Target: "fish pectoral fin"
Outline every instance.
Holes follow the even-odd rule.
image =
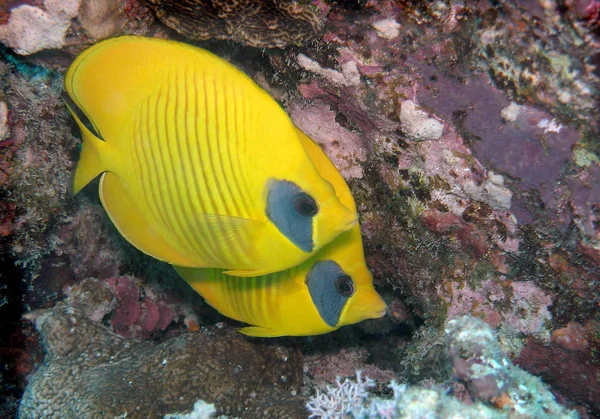
[[[222,238],[225,242],[230,251],[240,263],[250,265],[258,260],[256,249],[256,245],[265,230],[266,222],[247,218],[233,216],[213,214],[197,214],[194,219],[194,223],[197,227],[200,233],[209,237],[213,237]]]
[[[180,251],[168,244],[167,231],[159,231],[154,222],[140,210],[140,205],[131,198],[130,194],[116,175],[106,171],[101,177],[99,189],[100,199],[109,217],[121,235],[131,244],[144,253],[162,261],[183,266],[194,266],[198,261],[192,260]]]
[[[256,326],[248,326],[250,327],[245,327],[238,330],[242,334],[253,337],[278,337],[285,336],[285,334],[280,332]]]

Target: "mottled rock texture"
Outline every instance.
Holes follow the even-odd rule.
[[[46,353],[45,361],[33,375],[21,402],[19,413],[21,418],[38,418],[56,416],[64,418],[100,418],[105,417],[162,418],[165,414],[192,410],[194,403],[200,399],[215,404],[218,414],[248,417],[301,418],[306,416],[303,397],[297,396],[302,380],[301,356],[297,351],[264,342],[260,344],[251,342],[232,331],[216,330],[185,334],[159,344],[127,340],[88,320],[60,303],[54,309],[38,313],[36,321]]]
[[[155,11],[158,18],[168,26],[187,38],[197,40],[217,39],[230,40],[254,47],[284,47],[290,45],[300,45],[315,39],[324,27],[324,17],[306,2],[271,0],[250,1],[200,0],[145,0]]]

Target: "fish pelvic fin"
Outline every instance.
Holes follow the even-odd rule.
[[[106,151],[108,144],[92,132],[81,119],[79,111],[74,103],[66,98],[63,98],[67,107],[80,129],[82,134],[82,145],[79,159],[72,183],[72,194],[76,194],[95,178],[102,173],[107,170],[102,161],[101,157]]]
[[[256,337],[277,337],[286,336],[286,333],[279,332],[261,327],[254,326],[244,327],[237,331],[247,336]]]

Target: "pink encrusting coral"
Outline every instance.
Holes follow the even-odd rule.
[[[179,297],[174,296],[149,284],[143,283],[140,279],[130,276],[116,276],[103,280],[89,278],[68,290],[69,304],[85,313],[92,321],[99,322],[106,321],[114,332],[128,338],[147,339],[159,332],[165,331],[172,323],[181,320],[182,324],[197,323],[197,318],[190,307]]]
[[[169,306],[169,302],[164,295],[148,292],[139,281],[131,277],[117,277],[106,280],[117,299],[117,305],[110,323],[116,332],[127,337],[148,338],[154,331],[164,331],[176,317],[175,311]],[[170,305],[176,305],[179,301],[171,301]]]

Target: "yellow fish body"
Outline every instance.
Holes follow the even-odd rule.
[[[74,181],[75,194],[100,173],[100,198],[112,222],[128,241],[143,252],[160,260],[181,266],[224,268],[230,276],[254,276],[283,270],[303,262],[357,222],[356,212],[343,205],[336,196],[333,186],[321,176],[304,149],[293,124],[280,106],[247,76],[225,61],[204,50],[182,43],[151,38],[121,37],[100,42],[79,55],[65,74],[66,104],[82,130],[83,146]]]
[[[373,286],[371,274],[366,266],[359,225],[357,224],[350,231],[343,233],[309,260],[286,271],[250,278],[227,277],[220,269],[199,269],[175,267],[178,272],[206,301],[223,315],[252,325],[239,330],[245,335],[264,337],[317,335],[333,331],[344,325],[356,323],[369,318],[379,318],[385,314],[386,305]],[[320,147],[305,135],[299,132],[309,154],[323,177],[332,183],[341,201],[348,207],[355,211],[355,204],[347,184]]]

